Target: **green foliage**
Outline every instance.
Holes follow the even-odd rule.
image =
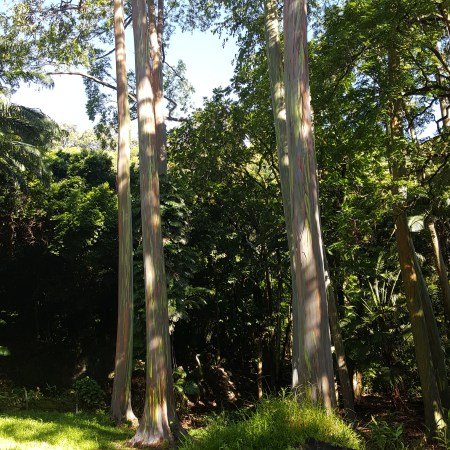
[[[197,399],[200,394],[200,389],[197,383],[193,380],[189,380],[185,371],[181,365],[174,370],[174,388],[179,400],[179,402],[182,406],[186,406],[188,399]]]
[[[403,428],[401,424],[395,426],[382,420],[376,420],[373,416],[368,426],[370,433],[368,444],[369,448],[384,450],[386,449],[399,450],[405,449],[406,447],[402,440],[403,436]]]
[[[450,434],[449,430],[450,422],[450,410],[448,410],[447,413],[447,427],[440,431],[439,431],[435,437],[435,441],[444,448],[448,449],[449,447],[450,449]]]
[[[100,413],[93,414],[83,413],[78,414],[36,411],[21,411],[13,413],[0,413],[0,447],[10,449],[33,450],[49,449],[54,450],[91,450],[106,449],[115,450],[127,448],[125,440],[132,436],[133,431],[127,428],[120,427],[114,427],[107,415]]]
[[[46,173],[46,168],[43,159],[43,153],[45,149],[57,135],[58,126],[40,111],[13,104],[9,104],[3,100],[0,93],[0,180],[3,185],[14,183],[19,184],[23,189],[26,185],[27,176],[31,175],[42,179]]]
[[[445,253],[450,241],[448,131],[434,127],[439,99],[448,97],[448,39],[445,35],[447,5],[437,0],[361,0],[353,1],[313,2],[314,35],[310,44],[312,93],[324,240],[337,297],[349,367],[363,373],[366,392],[415,396],[420,393],[411,334],[402,292],[393,231],[392,161],[403,158],[407,172],[397,184],[405,191],[409,216],[436,215]],[[211,405],[224,402],[230,392],[251,398],[256,392],[256,361],[262,354],[264,389],[277,389],[289,383],[291,315],[289,260],[284,228],[264,41],[263,10],[261,2],[226,0],[220,2],[169,0],[167,10],[172,20],[179,20],[182,28],[213,26],[215,31],[234,35],[239,45],[235,74],[229,88],[219,90],[176,129],[169,130],[169,173],[161,181],[163,228],[173,349],[176,362],[175,385],[181,403],[207,398]],[[110,371],[115,339],[117,275],[117,213],[113,153],[98,151],[115,139],[99,140],[90,133],[68,133],[61,143],[62,150],[44,153],[52,137],[52,124],[37,111],[16,107],[2,110],[0,129],[0,284],[2,340],[0,352],[6,347],[10,354],[2,359],[9,375],[20,385],[69,384],[81,365],[93,379],[103,380]],[[22,80],[49,82],[40,72],[47,63],[83,65],[93,76],[108,77],[111,60],[98,57],[111,46],[111,4],[105,0],[66,2],[16,0],[8,17],[0,13],[0,90],[14,90]],[[288,413],[302,420],[320,413],[275,402],[273,407],[265,403],[239,423],[228,420],[211,426],[202,438],[214,448],[215,433],[231,448],[269,447],[264,428],[282,440],[272,421],[291,436],[306,438],[289,419],[280,424]],[[145,324],[138,168],[132,167],[135,318],[135,356],[145,355]],[[89,115],[98,119],[101,137],[114,138],[115,112],[108,104],[112,94],[87,81]],[[413,235],[432,294],[438,322],[444,332],[444,317],[426,229]],[[190,89],[182,62],[166,68],[165,91],[188,114]],[[404,135],[391,149],[385,133],[391,100],[402,98]],[[388,50],[394,41],[402,57],[397,81],[392,84],[387,75]],[[378,422],[370,425],[376,441],[395,440],[395,431]],[[242,437],[241,444],[232,442],[233,433]]]
[[[104,406],[105,394],[96,381],[92,379],[88,376],[86,376],[76,381],[73,386],[78,400],[81,406],[90,409],[95,409]]]
[[[205,429],[195,432],[193,436],[186,439],[180,450],[215,450],[219,448],[223,449],[248,450],[294,450],[311,438],[319,441],[337,445],[352,449],[362,448],[361,440],[353,430],[340,419],[335,416],[315,407],[307,405],[301,405],[293,398],[271,398],[261,401],[253,412],[242,412],[240,418],[236,420],[228,420],[224,417],[215,418]]]

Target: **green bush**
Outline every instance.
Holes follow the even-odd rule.
[[[74,388],[77,398],[77,400],[80,406],[86,409],[90,409],[90,410],[102,407],[104,406],[104,400],[105,394],[96,381],[87,376],[83,378],[78,380],[74,384]]]
[[[241,412],[239,420],[230,420],[223,416],[212,420],[210,424],[205,429],[196,431],[182,443],[180,450],[291,450],[296,449],[310,439],[342,446],[351,449],[361,449],[362,445],[355,431],[336,416],[316,407],[305,404],[301,405],[293,398],[268,398],[258,404],[255,411],[250,413]]]
[[[176,397],[177,402],[177,406],[181,409],[185,409],[187,406],[189,400],[193,401],[197,400],[200,394],[200,389],[197,383],[187,378],[187,374],[183,367],[179,365],[174,371],[174,386]]]
[[[370,435],[368,443],[368,447],[371,449],[384,450],[386,449],[399,450],[406,448],[403,442],[403,429],[402,425],[393,426],[384,421],[377,421],[373,416],[368,426],[370,430]]]

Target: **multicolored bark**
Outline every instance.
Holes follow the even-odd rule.
[[[284,5],[285,61],[285,85],[287,128],[287,138],[289,153],[290,190],[295,280],[299,298],[293,300],[294,317],[299,318],[294,327],[293,370],[293,386],[310,400],[322,404],[329,410],[336,405],[326,291],[322,240],[318,202],[318,184],[310,102],[308,55],[307,40],[307,0],[285,0]]]
[[[112,394],[111,409],[113,420],[117,423],[136,420],[131,407],[131,379],[133,360],[133,252],[131,206],[130,181],[130,113],[128,97],[124,19],[124,10],[122,0],[114,0],[114,23],[118,119],[118,146],[117,169],[119,262],[118,273],[118,316],[114,381]]]
[[[170,354],[168,308],[161,223],[159,184],[155,110],[155,95],[152,83],[152,69],[149,48],[149,17],[145,2],[138,0],[132,0],[135,53],[137,96],[141,207],[146,315],[146,397],[143,415],[138,430],[130,443],[134,446],[164,446],[172,441],[171,417],[174,413],[172,386],[171,380],[172,376]]]
[[[164,0],[158,0],[158,11],[156,16],[155,9],[155,4],[154,0],[147,0],[149,15],[149,28],[150,50],[150,55],[152,63],[152,82],[154,94],[155,125],[156,129],[156,148],[158,160],[158,168],[159,174],[165,174],[167,170],[166,128],[165,122],[164,111],[163,70],[162,52],[164,24]]]

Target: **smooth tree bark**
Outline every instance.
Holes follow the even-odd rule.
[[[156,144],[156,125],[154,104],[155,96],[152,85],[152,69],[149,48],[149,19],[146,3],[140,0],[133,0],[132,4],[137,93],[141,209],[146,313],[146,395],[143,415],[135,435],[130,444],[137,446],[168,446],[173,439],[170,420],[174,410],[171,378],[172,374],[169,344],[170,340],[169,333],[168,308],[162,236],[159,188],[158,159]]]
[[[118,273],[118,317],[115,364],[115,369],[111,405],[111,413],[114,421],[119,424],[128,421],[136,421],[131,405],[131,380],[133,361],[133,250],[130,182],[130,133],[131,129],[128,96],[124,18],[123,0],[114,0],[114,23],[118,121],[118,146],[117,169],[119,262]]]
[[[291,280],[292,299],[298,299],[298,295],[295,272],[294,249],[292,233],[292,221],[290,189],[289,156],[287,142],[285,96],[284,81],[283,52],[279,28],[279,24],[276,0],[265,0],[264,5],[265,32],[266,48],[271,89],[271,96],[277,147],[279,173],[288,245],[290,257]],[[293,334],[297,337],[299,333],[298,324],[299,326],[298,308],[293,308]],[[298,354],[298,339],[294,339],[293,344],[293,353]]]
[[[154,0],[147,0],[149,15],[149,28],[150,50],[150,55],[152,63],[152,82],[154,94],[155,128],[156,126],[156,149],[158,157],[158,168],[159,174],[165,174],[167,171],[166,124],[165,126],[164,105],[163,74],[162,68],[163,66],[162,54],[164,25],[164,0],[158,0],[158,10],[156,15],[155,8],[155,4]]]
[[[292,247],[292,219],[291,214],[290,191],[289,156],[288,152],[286,126],[286,114],[284,80],[284,72],[282,52],[283,52],[279,28],[279,24],[276,0],[265,0],[265,25],[266,49],[268,64],[271,89],[271,96],[277,147],[279,172],[285,219],[287,237],[291,258],[291,270],[294,270]],[[296,284],[292,283],[293,298],[297,298],[296,289]]]
[[[418,266],[415,252],[408,225],[406,212],[401,198],[404,194],[399,186],[405,175],[405,170],[401,152],[399,147],[404,137],[401,115],[401,98],[392,98],[389,106],[390,118],[389,128],[390,140],[388,153],[390,157],[393,183],[392,192],[397,198],[393,208],[395,224],[395,232],[401,272],[414,342],[416,358],[422,391],[426,424],[431,434],[437,430],[445,427],[442,405],[437,376],[429,338],[429,327],[424,310],[424,290],[422,284],[423,277]],[[400,59],[395,44],[390,47],[388,58],[389,70],[389,79],[391,86],[395,86],[400,66]]]
[[[285,87],[288,149],[289,153],[290,190],[292,227],[292,242],[294,254],[295,276],[298,298],[293,299],[294,317],[298,317],[298,326],[294,329],[293,386],[310,401],[321,404],[329,410],[336,406],[326,291],[322,240],[318,200],[318,183],[310,101],[307,35],[307,0],[284,0],[285,68]]]
[[[286,227],[291,259],[291,271],[294,275],[294,255],[292,251],[292,223],[290,197],[289,155],[287,146],[286,123],[285,95],[284,88],[284,70],[282,56],[282,48],[279,27],[277,4],[275,0],[265,0],[265,23],[266,47],[271,87],[271,94],[277,145],[281,188],[286,222]],[[333,342],[338,341],[335,345],[338,362],[338,372],[343,393],[344,406],[349,415],[353,414],[354,407],[353,402],[353,394],[346,363],[344,347],[338,323],[338,319],[334,293],[328,274],[327,282],[328,288],[328,304],[330,310],[330,301],[334,301],[334,315],[330,314],[330,328]],[[297,298],[296,282],[292,282],[292,288],[293,298]],[[295,321],[298,326],[298,316]],[[295,275],[291,279],[295,281]]]
[[[331,338],[334,345],[335,351],[338,374],[344,407],[346,414],[349,419],[354,419],[355,415],[353,393],[353,389],[351,384],[349,372],[346,360],[344,343],[341,332],[335,292],[331,281],[327,259],[324,251],[324,258],[327,293],[328,308],[331,336]]]
[[[164,13],[164,0],[158,0],[158,7],[156,13],[155,0],[147,0],[148,13],[149,17],[149,43],[151,66],[151,80],[154,96],[155,138],[155,150],[157,158],[157,165],[158,173],[162,175],[167,173],[167,140],[164,110],[163,73],[162,69],[163,65],[163,53]],[[176,413],[174,395],[172,357],[172,347],[169,333],[166,333],[166,352],[168,373],[171,374],[167,380],[168,414],[172,432],[176,434],[185,433],[180,425]],[[167,314],[164,318],[166,321],[165,327],[169,330],[169,319]]]

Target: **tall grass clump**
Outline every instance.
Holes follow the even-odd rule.
[[[280,450],[297,449],[309,439],[344,447],[351,449],[359,449],[363,447],[355,431],[350,428],[345,422],[333,414],[328,414],[322,409],[306,404],[301,404],[294,398],[288,397],[268,398],[261,401],[252,413],[241,413],[239,419],[228,419],[222,416],[212,420],[209,426],[189,437],[181,444],[180,450]]]

